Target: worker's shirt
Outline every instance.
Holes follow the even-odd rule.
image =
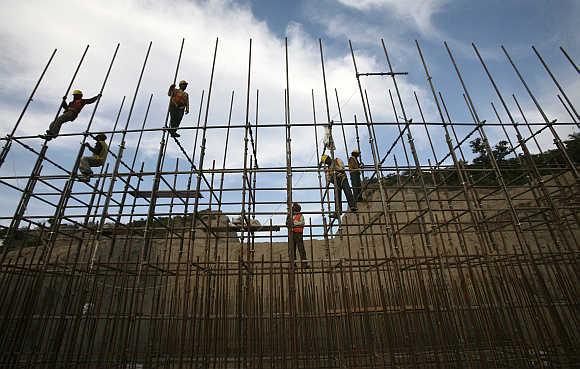
[[[94,103],[98,98],[98,96],[88,99],[74,99],[68,104],[64,101],[63,100],[62,107],[66,112],[74,112],[77,116],[85,105]]]
[[[346,176],[344,164],[341,159],[335,157],[334,162],[334,163],[330,165],[331,166],[325,168],[325,172],[326,180],[327,184],[333,182],[334,173],[336,172],[336,175],[337,179],[341,179],[341,178]]]
[[[94,148],[89,146],[89,150],[93,153],[92,158],[96,160],[98,160],[102,162],[105,162],[108,152],[108,146],[106,142],[104,141],[97,141]]]
[[[303,233],[303,231],[305,223],[304,216],[300,213],[295,213],[293,219],[293,225],[292,232],[295,233]]]
[[[358,158],[354,157],[355,156],[350,156],[348,160],[348,165],[350,172],[351,170],[351,174],[354,172],[360,172],[361,167],[361,163],[359,162]]]
[[[184,109],[189,110],[189,102],[188,93],[183,90],[179,89],[177,89],[174,87],[170,87],[168,94],[171,98],[170,100],[171,104],[172,104],[179,109]]]

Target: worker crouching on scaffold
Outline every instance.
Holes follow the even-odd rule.
[[[175,84],[173,84],[169,87],[168,96],[170,96],[169,110],[170,118],[170,125],[169,133],[174,137],[180,137],[180,135],[176,132],[183,118],[183,115],[189,113],[189,98],[188,94],[185,90],[188,84],[184,79],[179,82],[179,89],[175,88]]]
[[[91,151],[93,155],[89,156],[83,156],[80,161],[79,166],[79,171],[81,172],[82,176],[80,180],[87,182],[93,174],[91,167],[99,167],[103,166],[106,161],[107,156],[108,152],[108,145],[106,142],[107,137],[103,134],[98,134],[95,138],[95,146],[91,148],[90,144],[86,143],[84,145]]]
[[[321,164],[325,166],[325,174],[327,186],[332,182],[336,188],[337,202],[340,208],[342,205],[342,191],[345,194],[350,210],[356,213],[357,209],[356,202],[353,196],[350,185],[347,178],[344,165],[341,159],[335,157],[334,163],[330,156],[325,154],[321,156]],[[334,217],[338,217],[340,213],[339,209],[335,209]]]
[[[296,248],[298,250],[303,268],[309,268],[303,238],[303,234],[305,223],[304,217],[301,211],[301,207],[299,203],[294,202],[292,205],[292,210],[293,216],[289,224],[292,228],[292,237],[294,246],[293,250],[289,249],[289,257],[291,262],[295,262],[296,258]]]
[[[57,137],[60,131],[61,127],[65,122],[74,121],[78,116],[85,105],[94,103],[103,95],[99,94],[89,99],[82,99],[83,93],[79,90],[74,90],[72,94],[74,99],[67,105],[66,96],[62,100],[61,106],[65,111],[59,116],[49,125],[49,129],[47,130],[45,135],[40,135],[42,139],[50,140]]]

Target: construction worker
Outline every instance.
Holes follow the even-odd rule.
[[[189,114],[189,97],[185,90],[188,84],[184,79],[179,82],[179,89],[175,88],[175,84],[173,84],[169,87],[168,96],[170,96],[169,112],[170,114],[170,128],[169,133],[174,137],[181,137],[176,131],[180,124],[184,114]]]
[[[95,146],[91,148],[90,144],[87,143],[83,144],[94,154],[90,156],[83,156],[80,161],[79,165],[79,169],[84,178],[81,178],[81,180],[88,181],[93,174],[91,167],[98,167],[103,166],[106,160],[108,152],[108,145],[106,142],[107,137],[103,134],[98,134],[95,138]]]
[[[45,135],[40,135],[42,139],[50,140],[58,136],[62,125],[66,122],[73,121],[78,117],[78,115],[84,106],[95,102],[103,95],[99,94],[89,99],[82,99],[83,93],[79,90],[72,91],[73,99],[68,105],[65,96],[62,101],[61,106],[65,111],[59,116],[49,125],[49,129],[47,130]]]
[[[305,224],[304,216],[301,213],[301,207],[299,203],[294,202],[292,205],[292,211],[293,215],[292,220],[289,224],[292,228],[292,237],[294,245],[294,250],[289,250],[289,256],[292,262],[295,260],[296,254],[296,249],[298,249],[303,269],[309,267],[305,250],[303,238],[303,232]]]
[[[361,201],[361,173],[363,165],[359,158],[360,158],[360,150],[357,148],[351,152],[351,155],[348,160],[348,164],[352,187],[355,202]]]
[[[337,198],[339,206],[342,206],[342,192],[344,191],[349,206],[352,211],[357,211],[356,203],[353,196],[346,174],[344,165],[341,159],[335,158],[333,162],[330,156],[325,154],[321,156],[321,165],[325,165],[325,173],[327,186],[332,182],[337,190]],[[339,214],[337,209],[335,211],[335,216]]]

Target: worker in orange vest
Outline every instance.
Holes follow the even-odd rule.
[[[303,232],[305,224],[304,216],[301,213],[301,207],[299,203],[294,202],[292,205],[292,211],[293,215],[292,220],[289,224],[292,228],[292,237],[294,245],[294,250],[289,250],[289,256],[292,262],[294,262],[296,254],[296,249],[298,249],[303,268],[308,268],[309,266],[305,250],[303,238]]]
[[[169,112],[170,114],[170,128],[169,133],[174,137],[181,137],[176,131],[180,124],[184,114],[189,114],[189,98],[188,94],[185,90],[188,84],[184,79],[179,82],[179,89],[175,88],[175,84],[173,84],[169,87],[168,96],[170,96]]]
[[[74,121],[78,116],[83,107],[88,104],[93,104],[103,95],[99,94],[89,99],[83,99],[83,93],[79,90],[72,91],[73,99],[68,105],[66,101],[66,95],[62,101],[61,106],[65,111],[59,116],[49,125],[49,129],[47,130],[45,135],[40,135],[42,139],[50,140],[58,136],[61,127],[65,122]]]

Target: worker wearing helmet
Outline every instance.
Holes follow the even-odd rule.
[[[108,145],[106,141],[107,137],[103,134],[98,134],[95,138],[95,146],[91,148],[90,144],[86,143],[84,145],[92,152],[92,156],[83,156],[80,161],[79,167],[80,173],[84,176],[83,180],[88,181],[90,177],[93,173],[90,167],[98,167],[103,166],[106,161],[107,156],[108,152]]]
[[[72,91],[73,99],[70,103],[67,104],[65,95],[60,106],[64,109],[64,113],[59,116],[49,125],[49,129],[47,130],[45,135],[41,135],[40,137],[45,139],[50,140],[58,136],[62,125],[66,122],[73,121],[77,118],[80,112],[85,105],[94,103],[103,95],[99,94],[89,99],[82,99],[83,93],[79,90]]]
[[[352,187],[354,198],[356,202],[360,201],[362,193],[361,192],[361,174],[363,165],[359,158],[360,158],[360,150],[357,148],[351,152],[351,155],[348,160],[348,164]]]
[[[184,114],[189,114],[189,98],[188,94],[185,90],[188,84],[184,79],[179,82],[179,89],[176,89],[175,83],[169,87],[168,96],[170,96],[169,112],[170,114],[170,128],[169,133],[174,137],[181,137],[176,131],[180,124]]]
[[[304,216],[301,212],[301,207],[299,203],[295,202],[292,205],[292,217],[288,224],[289,227],[291,227],[294,250],[289,249],[289,257],[292,263],[296,258],[296,249],[298,249],[302,265],[304,268],[308,268],[309,266],[304,246],[303,235],[304,228],[305,224]],[[289,215],[289,220],[290,220],[290,213]]]
[[[321,155],[321,165],[325,165],[325,173],[327,186],[332,182],[337,190],[336,193],[339,206],[342,206],[342,192],[344,192],[351,211],[357,211],[356,203],[353,196],[346,174],[344,165],[341,159],[337,158],[333,161],[329,155]]]

